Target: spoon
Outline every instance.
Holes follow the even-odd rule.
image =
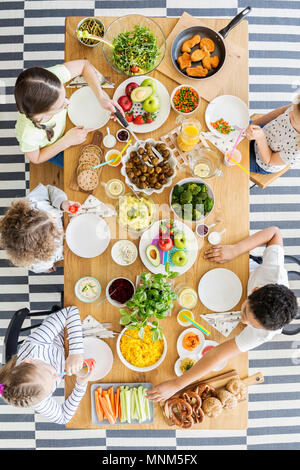
[[[95,39],[105,44],[114,49],[114,45],[112,44],[108,41],[98,36],[90,34],[89,32],[85,30],[83,31],[78,30],[77,33],[78,38],[83,39]]]

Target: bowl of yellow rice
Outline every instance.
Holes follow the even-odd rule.
[[[165,336],[163,334],[163,339],[160,339],[153,343],[152,337],[151,324],[147,324],[144,329],[145,331],[142,342],[138,335],[138,329],[131,329],[125,328],[119,336],[117,342],[117,353],[122,363],[131,370],[139,372],[148,372],[158,367],[162,363],[165,358],[167,350],[167,344]]]

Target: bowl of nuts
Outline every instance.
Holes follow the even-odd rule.
[[[144,193],[149,196],[153,193],[162,193],[164,189],[171,186],[173,178],[176,176],[176,160],[173,155],[173,151],[163,142],[150,139],[138,142],[128,147],[127,152],[122,159],[122,166],[121,173],[125,178],[125,183],[135,191]]]

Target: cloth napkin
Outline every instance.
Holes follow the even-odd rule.
[[[220,332],[223,336],[228,337],[240,321],[241,317],[241,311],[235,311],[231,312],[228,312],[208,314],[204,314],[200,315],[204,320]]]
[[[236,133],[233,137],[228,136],[224,137],[222,136],[218,137],[211,132],[203,132],[202,134],[204,138],[208,140],[224,154],[229,151],[231,151],[235,143],[237,138],[237,137]],[[239,144],[244,138],[246,137],[242,137],[239,141]]]
[[[102,324],[95,319],[95,318],[90,315],[88,315],[84,320],[82,323],[82,327],[83,337],[92,336],[94,336],[100,338],[111,338],[115,336],[114,332],[109,330],[108,328],[112,325],[108,323],[106,324]]]
[[[107,217],[111,217],[116,215],[116,213],[115,209],[105,204],[99,200],[99,199],[92,195],[89,195],[88,197],[82,205],[81,207],[82,209],[82,213],[93,213],[100,216],[104,218]]]

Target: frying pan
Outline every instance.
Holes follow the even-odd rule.
[[[226,46],[224,40],[230,31],[242,21],[247,14],[251,12],[251,7],[248,6],[232,19],[227,26],[226,26],[218,32],[210,28],[203,26],[194,26],[181,31],[175,38],[172,44],[171,51],[171,56],[174,67],[184,76],[190,78],[188,79],[202,80],[210,77],[217,73],[222,67],[225,61],[226,55]],[[207,37],[214,41],[215,45],[215,49],[211,56],[217,55],[219,58],[219,63],[217,67],[208,71],[208,74],[204,77],[191,77],[181,70],[177,62],[177,58],[182,54],[181,49],[183,42],[192,38],[196,33],[202,38]],[[197,62],[193,62],[193,66],[202,65],[201,61]],[[191,51],[192,52],[199,47],[199,44],[193,47]]]

